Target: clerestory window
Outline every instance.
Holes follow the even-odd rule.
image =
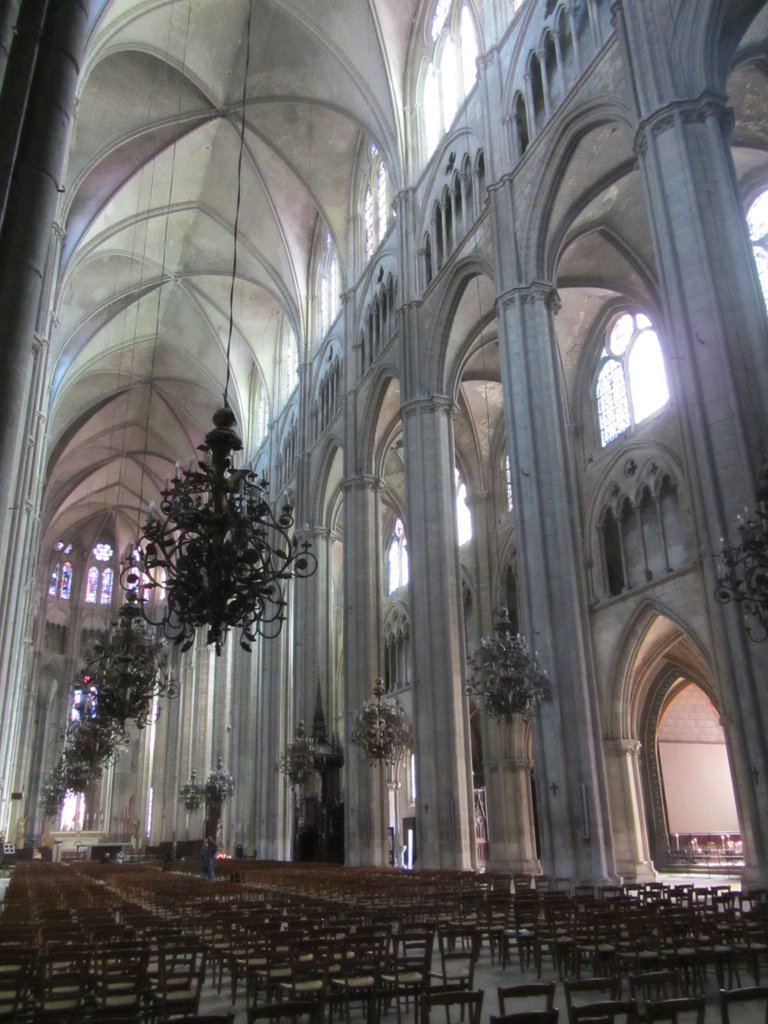
[[[662,408],[670,400],[661,343],[650,319],[642,313],[624,312],[612,319],[606,332],[605,343],[601,353],[595,390],[601,444],[603,447]]]
[[[427,155],[432,153],[452,122],[457,111],[473,87],[476,79],[476,62],[480,52],[480,38],[474,15],[469,4],[447,0],[439,0],[435,6],[429,30],[429,42],[432,48],[422,84],[422,108],[424,133]]]
[[[389,182],[386,168],[376,145],[371,143],[369,153],[370,163],[364,184],[363,199],[364,239],[366,262],[370,260],[387,231],[390,205]]]

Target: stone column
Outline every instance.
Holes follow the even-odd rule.
[[[388,801],[383,767],[370,765],[361,756],[359,749],[349,742],[357,711],[363,702],[371,697],[374,683],[383,668],[383,653],[381,635],[381,587],[380,498],[381,482],[378,477],[362,475],[344,481],[344,530],[345,744],[345,793],[346,864],[355,865],[383,865],[388,863]]]
[[[651,859],[647,839],[646,819],[639,768],[640,742],[633,739],[606,740],[604,745],[607,758],[608,784],[610,799],[612,832],[617,873],[626,880],[639,881],[653,880],[656,876]]]
[[[499,324],[504,400],[517,520],[519,587],[522,630],[553,685],[553,699],[542,703],[535,725],[534,761],[539,799],[543,864],[549,874],[596,881],[612,876],[613,864],[607,820],[606,786],[600,736],[597,692],[588,639],[589,635],[584,596],[587,590],[580,558],[578,510],[565,443],[564,405],[553,320],[557,306],[556,294],[549,284],[538,283],[508,291],[499,302]]]
[[[765,400],[768,389],[768,329],[764,302],[751,253],[741,196],[730,149],[731,115],[722,97],[712,92],[703,67],[683,77],[676,68],[691,66],[697,33],[707,32],[706,18],[690,24],[673,44],[681,50],[679,62],[670,48],[666,7],[658,0],[621,0],[613,6],[638,119],[636,148],[644,184],[664,306],[666,363],[682,424],[693,511],[704,556],[702,562],[705,594],[715,594],[718,554],[724,543],[738,543],[737,514],[754,505],[755,482],[764,456],[768,424]],[[748,641],[737,608],[718,606],[710,596],[714,660],[750,879],[768,880],[768,817],[764,814],[768,773],[768,694],[764,682],[768,666],[768,651]],[[744,4],[735,4],[732,17],[744,18]]]
[[[410,572],[411,641],[414,669],[412,696],[417,795],[417,866],[424,868],[470,868],[473,859],[474,831],[469,730],[461,648],[463,625],[455,514],[454,454],[452,422],[454,407],[448,399],[440,396],[409,401],[403,407],[407,520]]]
[[[491,721],[485,731],[489,747],[484,760],[489,837],[489,854],[487,866],[489,870],[535,874],[541,874],[541,865],[536,853],[534,821],[531,794],[531,772],[534,764],[530,757],[520,753],[520,748],[525,748],[524,735],[527,729],[521,721],[510,725]]]
[[[22,427],[29,394],[33,360],[32,343],[38,324],[48,250],[51,244],[73,114],[80,61],[86,39],[89,6],[86,0],[74,0],[70,3],[52,3],[48,6],[39,41],[35,73],[25,107],[24,124],[14,162],[13,180],[0,236],[0,306],[4,341],[0,349],[0,377],[4,385],[4,399],[0,416],[0,484],[5,494],[13,491],[23,442]],[[2,553],[7,544],[4,508],[0,540]],[[3,572],[3,591],[8,591]]]

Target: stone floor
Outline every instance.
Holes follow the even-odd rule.
[[[476,971],[476,989],[483,989],[485,994],[481,1024],[490,1024],[490,1016],[498,1014],[497,987],[525,983],[536,979],[535,969],[521,971],[516,958],[504,969],[498,963],[492,964],[488,947],[484,944]],[[225,1013],[235,1010],[235,1024],[246,1024],[245,996],[242,987],[234,1007],[230,1006],[226,977],[222,993],[219,997],[209,981],[204,989],[200,1013]],[[721,1020],[718,999],[718,989],[714,972],[710,971],[705,992],[707,999],[705,1024],[718,1024]],[[768,1024],[768,1017],[765,1009],[756,1015],[754,1011],[744,1007],[737,1008],[731,1015],[731,1024]],[[562,982],[557,978],[552,967],[545,964],[542,970],[542,980],[556,979],[557,983],[555,1005],[560,1008],[560,1024],[567,1024],[566,1006]],[[710,876],[706,878],[698,877],[692,880],[697,885],[711,885],[730,882],[735,889],[739,885],[731,878],[721,879]],[[393,1009],[382,1017],[383,1024],[396,1024],[396,1014]],[[693,1019],[681,1016],[676,1024],[694,1024]],[[741,977],[741,984],[745,986],[753,983],[750,977]],[[361,1014],[354,1014],[353,1024],[363,1021]],[[413,1015],[403,1018],[403,1024],[411,1024]],[[675,875],[674,884],[687,880]],[[761,982],[765,984],[768,980],[762,977]],[[439,1024],[443,1024],[444,1019],[441,1015]]]

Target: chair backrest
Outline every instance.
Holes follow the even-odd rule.
[[[628,975],[630,998],[635,999],[641,1009],[644,1008],[646,1002],[650,1000],[656,1001],[673,998],[679,998],[682,994],[682,978],[679,972],[672,970],[660,970]]]
[[[648,1024],[704,1024],[705,1016],[705,996],[697,996],[646,1002],[645,1015]]]
[[[322,1004],[316,1001],[300,1000],[294,1000],[274,1003],[269,1003],[247,1008],[247,1024],[258,1024],[258,1022],[269,1022],[269,1024],[278,1024],[282,1021],[289,1021],[293,1024],[306,1021],[306,1024],[320,1024]]]
[[[490,1015],[490,1024],[558,1024],[559,1018],[559,1010],[555,1008],[550,1009],[528,1010],[498,1016]]]
[[[733,1016],[730,1011],[734,1005],[748,1007],[749,1018],[750,1024],[768,1024],[768,986],[760,985],[740,989],[720,990],[720,1006],[721,1024],[733,1024],[735,1021],[743,1019],[744,1013],[739,1008]],[[734,1022],[730,1021],[732,1015],[734,1018]]]
[[[452,989],[447,991],[432,991],[426,992],[421,996],[420,1011],[420,1024],[430,1024],[432,1009],[440,1010],[439,1021],[448,1023],[461,1021],[470,1024],[480,1024],[484,994],[484,990],[470,991]]]
[[[616,976],[604,976],[585,979],[565,979],[564,984],[566,1003],[570,1015],[571,1007],[583,1003],[593,1003],[599,1000],[617,1000],[620,990],[620,978]]]
[[[552,1010],[554,1006],[556,983],[552,982],[534,982],[509,986],[501,986],[497,988],[497,995],[500,1017],[511,1013],[532,1010]]]
[[[637,1017],[637,1009],[634,1000],[604,1000],[581,1005],[571,1005],[568,1010],[570,1024],[593,1024],[598,1021],[610,1024],[635,1024]]]

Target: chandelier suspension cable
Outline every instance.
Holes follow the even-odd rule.
[[[246,106],[248,82],[250,66],[251,28],[253,5],[253,0],[249,0],[246,28],[246,42],[245,65],[242,83],[238,157],[236,179],[236,198],[233,231],[233,263],[229,294],[229,317],[226,353],[226,376],[223,397],[224,408],[229,408],[228,396],[231,373],[231,346],[234,323],[234,295],[237,276],[237,257],[242,190],[242,165],[245,146]]]

